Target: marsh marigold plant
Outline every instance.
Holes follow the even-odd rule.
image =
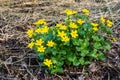
[[[30,38],[30,42],[28,43],[28,47],[34,50],[39,59],[42,63],[41,65],[47,68],[51,73],[55,73],[62,72],[64,71],[63,66],[64,65],[69,65],[67,66],[74,65],[72,66],[86,65],[90,64],[93,60],[102,60],[104,61],[106,59],[104,53],[102,52],[110,49],[111,39],[103,34],[111,35],[113,33],[111,29],[112,25],[113,25],[112,21],[107,19],[102,16],[100,17],[99,21],[90,21],[89,18],[90,11],[88,9],[84,9],[80,12],[82,12],[82,14],[80,14],[76,11],[70,10],[71,9],[66,9],[65,12],[67,16],[63,23],[57,23],[56,26],[48,26],[45,20],[46,19],[41,19],[34,23],[35,27],[36,25],[35,29],[31,29],[26,32],[29,38]],[[114,37],[112,40],[114,42],[116,42],[116,40]]]

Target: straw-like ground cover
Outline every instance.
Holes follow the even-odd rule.
[[[119,80],[120,78],[120,5],[120,1],[118,0],[66,0],[0,0],[0,80],[23,80],[34,80],[32,79],[39,80]],[[104,16],[108,19],[112,20],[114,23],[114,27],[113,25],[112,29],[115,33],[109,37],[116,38],[117,41],[113,42],[110,51],[105,52],[107,59],[105,62],[97,61],[93,61],[90,65],[86,66],[72,67],[74,66],[64,66],[64,73],[62,74],[58,74],[52,75],[45,71],[44,68],[39,66],[39,61],[34,53],[31,49],[27,48],[27,44],[29,41],[28,36],[27,38],[26,31],[29,29],[34,28],[34,27],[33,23],[39,19],[41,18],[45,18],[47,22],[50,26],[56,24],[54,23],[62,22],[65,15],[64,11],[66,8],[75,10],[81,13],[80,11],[84,8],[86,8],[90,10],[90,19],[96,22],[98,18],[103,15]]]

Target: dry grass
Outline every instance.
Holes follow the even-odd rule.
[[[120,58],[119,54],[120,52],[120,6],[120,1],[118,0],[80,0],[80,2],[76,2],[73,0],[0,0],[0,68],[1,70],[0,75],[0,79],[5,78],[4,76],[7,76],[8,80],[14,80],[15,78],[18,80],[24,79],[25,80],[32,80],[33,78],[37,80],[36,77],[39,79],[39,78],[43,78],[46,80],[63,80],[61,79],[67,80],[67,79],[71,80],[75,78],[74,73],[77,78],[84,80],[84,76],[86,80],[94,79],[95,80],[102,80],[101,77],[102,76],[104,77],[103,80],[107,80],[106,79],[110,80],[115,79],[113,80],[120,78],[119,74],[114,75],[111,73],[120,73],[120,62],[119,64]],[[80,71],[82,70],[78,68],[74,68],[76,69],[70,67],[71,72],[70,73],[66,73],[66,71],[64,75],[51,75],[46,72],[42,72],[45,70],[38,66],[38,61],[33,51],[29,49],[26,47],[27,43],[29,40],[26,35],[25,32],[30,28],[34,28],[34,26],[32,23],[41,18],[45,18],[47,21],[49,25],[55,25],[55,23],[63,21],[64,16],[65,18],[64,9],[69,8],[81,12],[81,9],[85,8],[89,9],[91,13],[90,18],[91,16],[91,20],[95,20],[96,22],[100,16],[104,16],[107,18],[111,19],[114,23],[114,25],[112,29],[114,30],[114,35],[111,37],[116,37],[118,41],[117,43],[113,44],[113,46],[111,50],[106,54],[108,58],[108,60],[104,63],[97,64],[97,62],[93,62],[94,64],[95,65],[91,67],[93,68],[88,68],[90,72],[88,73],[90,74],[85,74]],[[92,72],[92,69],[96,67],[95,66],[100,67],[97,72]],[[72,71],[76,71],[77,72],[72,72]],[[105,74],[107,75],[103,75],[103,73]],[[110,77],[111,79],[108,78]]]

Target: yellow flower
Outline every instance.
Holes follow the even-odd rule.
[[[51,40],[47,42],[47,46],[52,47],[53,47],[55,43]]]
[[[76,21],[78,22],[76,23],[78,23],[82,25],[85,21],[81,19],[80,19]]]
[[[71,9],[66,9],[65,12],[67,15],[72,15],[77,13],[77,11],[69,10]]]
[[[68,42],[70,40],[67,36],[63,36],[62,39],[63,42]]]
[[[38,33],[42,32],[41,28],[39,28],[34,31],[37,33]]]
[[[96,23],[92,23],[90,24],[94,27],[97,27],[99,25]]]
[[[113,42],[117,42],[117,39],[115,38],[112,39]]]
[[[113,21],[107,20],[107,25],[108,27],[112,27],[113,23],[111,22]]]
[[[38,21],[33,24],[37,25],[46,24],[46,23],[45,19],[39,19]]]
[[[61,27],[62,25],[62,23],[58,23],[60,24],[56,24],[56,27]]]
[[[70,33],[73,38],[76,38],[78,36],[77,31],[78,30],[74,30],[73,32],[73,29],[71,33]]]
[[[43,41],[42,39],[38,39],[40,40],[36,40],[35,45],[40,46],[42,45]]]
[[[66,36],[66,33],[63,31],[59,32],[61,31],[58,31],[58,36],[62,37]]]
[[[70,26],[69,24],[70,28],[78,28],[78,27],[75,23],[71,22],[70,21]]]
[[[57,24],[56,27],[58,27],[62,30],[66,30],[67,28],[67,26],[66,26],[61,23]]]
[[[87,9],[83,9],[82,12],[87,13],[89,13],[89,10]]]
[[[98,31],[98,28],[97,27],[93,27],[94,32],[95,31]]]
[[[41,45],[42,46],[38,47],[37,51],[40,52],[45,52],[45,47]]]
[[[60,27],[60,29],[65,30],[67,29],[67,26],[63,25]]]
[[[30,42],[28,45],[29,48],[32,48],[34,46],[34,42]]]
[[[103,17],[101,17],[100,20],[102,23],[105,23],[105,18]]]
[[[89,14],[90,13],[86,13],[84,14],[88,16]]]
[[[31,29],[26,32],[29,38],[31,38],[33,34],[34,30],[32,29]]]
[[[87,9],[83,9],[82,12],[84,12],[85,15],[89,15],[89,10]]]
[[[43,63],[45,63],[43,64],[49,67],[52,65],[52,61],[47,59],[45,59]]]
[[[47,33],[49,29],[48,25],[47,27],[46,25],[43,29],[42,27],[42,32],[45,33]]]

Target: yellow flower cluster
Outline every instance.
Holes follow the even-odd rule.
[[[45,19],[41,19],[39,20],[33,24],[37,25],[41,25],[44,24],[45,26],[46,22]]]
[[[67,15],[72,15],[77,13],[77,11],[69,10],[71,9],[66,9],[65,12]]]
[[[33,35],[34,31],[33,29],[29,29],[26,33],[30,39]]]
[[[62,30],[67,30],[67,26],[62,24],[63,23],[58,23],[60,24],[56,24],[56,27],[60,28]]]
[[[39,52],[43,52],[44,54],[45,50],[45,47],[41,45],[42,46],[38,47],[37,51]]]
[[[41,33],[42,31],[42,29],[40,28],[38,28],[34,31],[37,33]]]
[[[85,21],[81,19],[78,19],[77,22],[78,23],[81,25],[84,23],[85,23]]]
[[[45,47],[43,45],[43,40],[42,39],[38,39],[40,40],[36,40],[35,42],[30,42],[28,45],[29,48],[33,48],[34,45],[37,46],[37,51],[40,52],[45,52]],[[51,40],[49,41],[48,41],[46,45],[49,47],[52,47],[56,44]]]
[[[67,35],[66,34],[64,31],[59,31],[58,29],[58,36],[62,37]]]
[[[71,33],[70,33],[73,38],[76,38],[78,36],[77,32],[79,31],[76,30],[72,30]]]
[[[88,9],[84,9],[81,11],[85,13],[84,14],[88,16],[90,12],[89,11]]]
[[[52,61],[48,59],[45,59],[43,63],[45,64],[43,65],[47,65],[45,66],[50,67],[52,65]]]
[[[112,27],[113,23],[112,21],[108,20],[106,21],[104,17],[101,17],[100,20],[102,23],[105,23],[105,20],[108,27]]]
[[[111,22],[113,21],[107,20],[107,25],[108,27],[112,27],[113,23]]]
[[[47,33],[49,29],[49,27],[47,26],[42,27],[44,28],[39,28],[34,31],[37,33]]]
[[[61,37],[63,42],[68,42],[70,40],[66,33],[63,31],[59,32],[61,31],[58,31],[58,36],[60,36]]]
[[[49,29],[48,26],[44,26],[46,27],[42,28],[42,32],[45,33],[47,33]]]
[[[101,22],[104,23],[105,23],[105,18],[102,16],[100,19]]]
[[[37,40],[36,39],[35,45],[37,46],[41,46],[43,42],[43,40],[41,39]]]
[[[114,38],[113,37],[112,42],[117,42],[117,40],[118,39]]]
[[[38,46],[37,51],[40,52],[44,52],[45,51],[45,47],[41,44],[43,44],[43,40],[41,39],[37,40],[36,40],[34,44],[37,46]]]
[[[67,36],[63,36],[62,39],[63,42],[67,42],[71,39]]]
[[[97,27],[93,27],[94,32],[95,31],[98,31],[98,28]]]
[[[98,31],[98,24],[96,23],[91,23],[92,27],[93,25],[93,30],[96,31]]]
[[[52,47],[56,44],[51,40],[47,42],[47,46]]]
[[[28,42],[28,47],[32,49],[34,45],[34,42],[30,42],[29,44]]]
[[[67,15],[72,15],[77,13],[77,11],[69,10],[71,9],[66,9],[65,12]],[[88,9],[83,9],[82,12],[86,15],[88,16],[90,12],[89,11]]]
[[[96,23],[92,23],[90,24],[94,27],[97,27],[99,25]]]
[[[60,23],[55,25],[57,26],[55,27],[59,27],[58,28],[62,26],[64,24]]]
[[[70,21],[70,26],[69,24],[70,28],[78,28],[78,27],[75,23],[71,22]]]

